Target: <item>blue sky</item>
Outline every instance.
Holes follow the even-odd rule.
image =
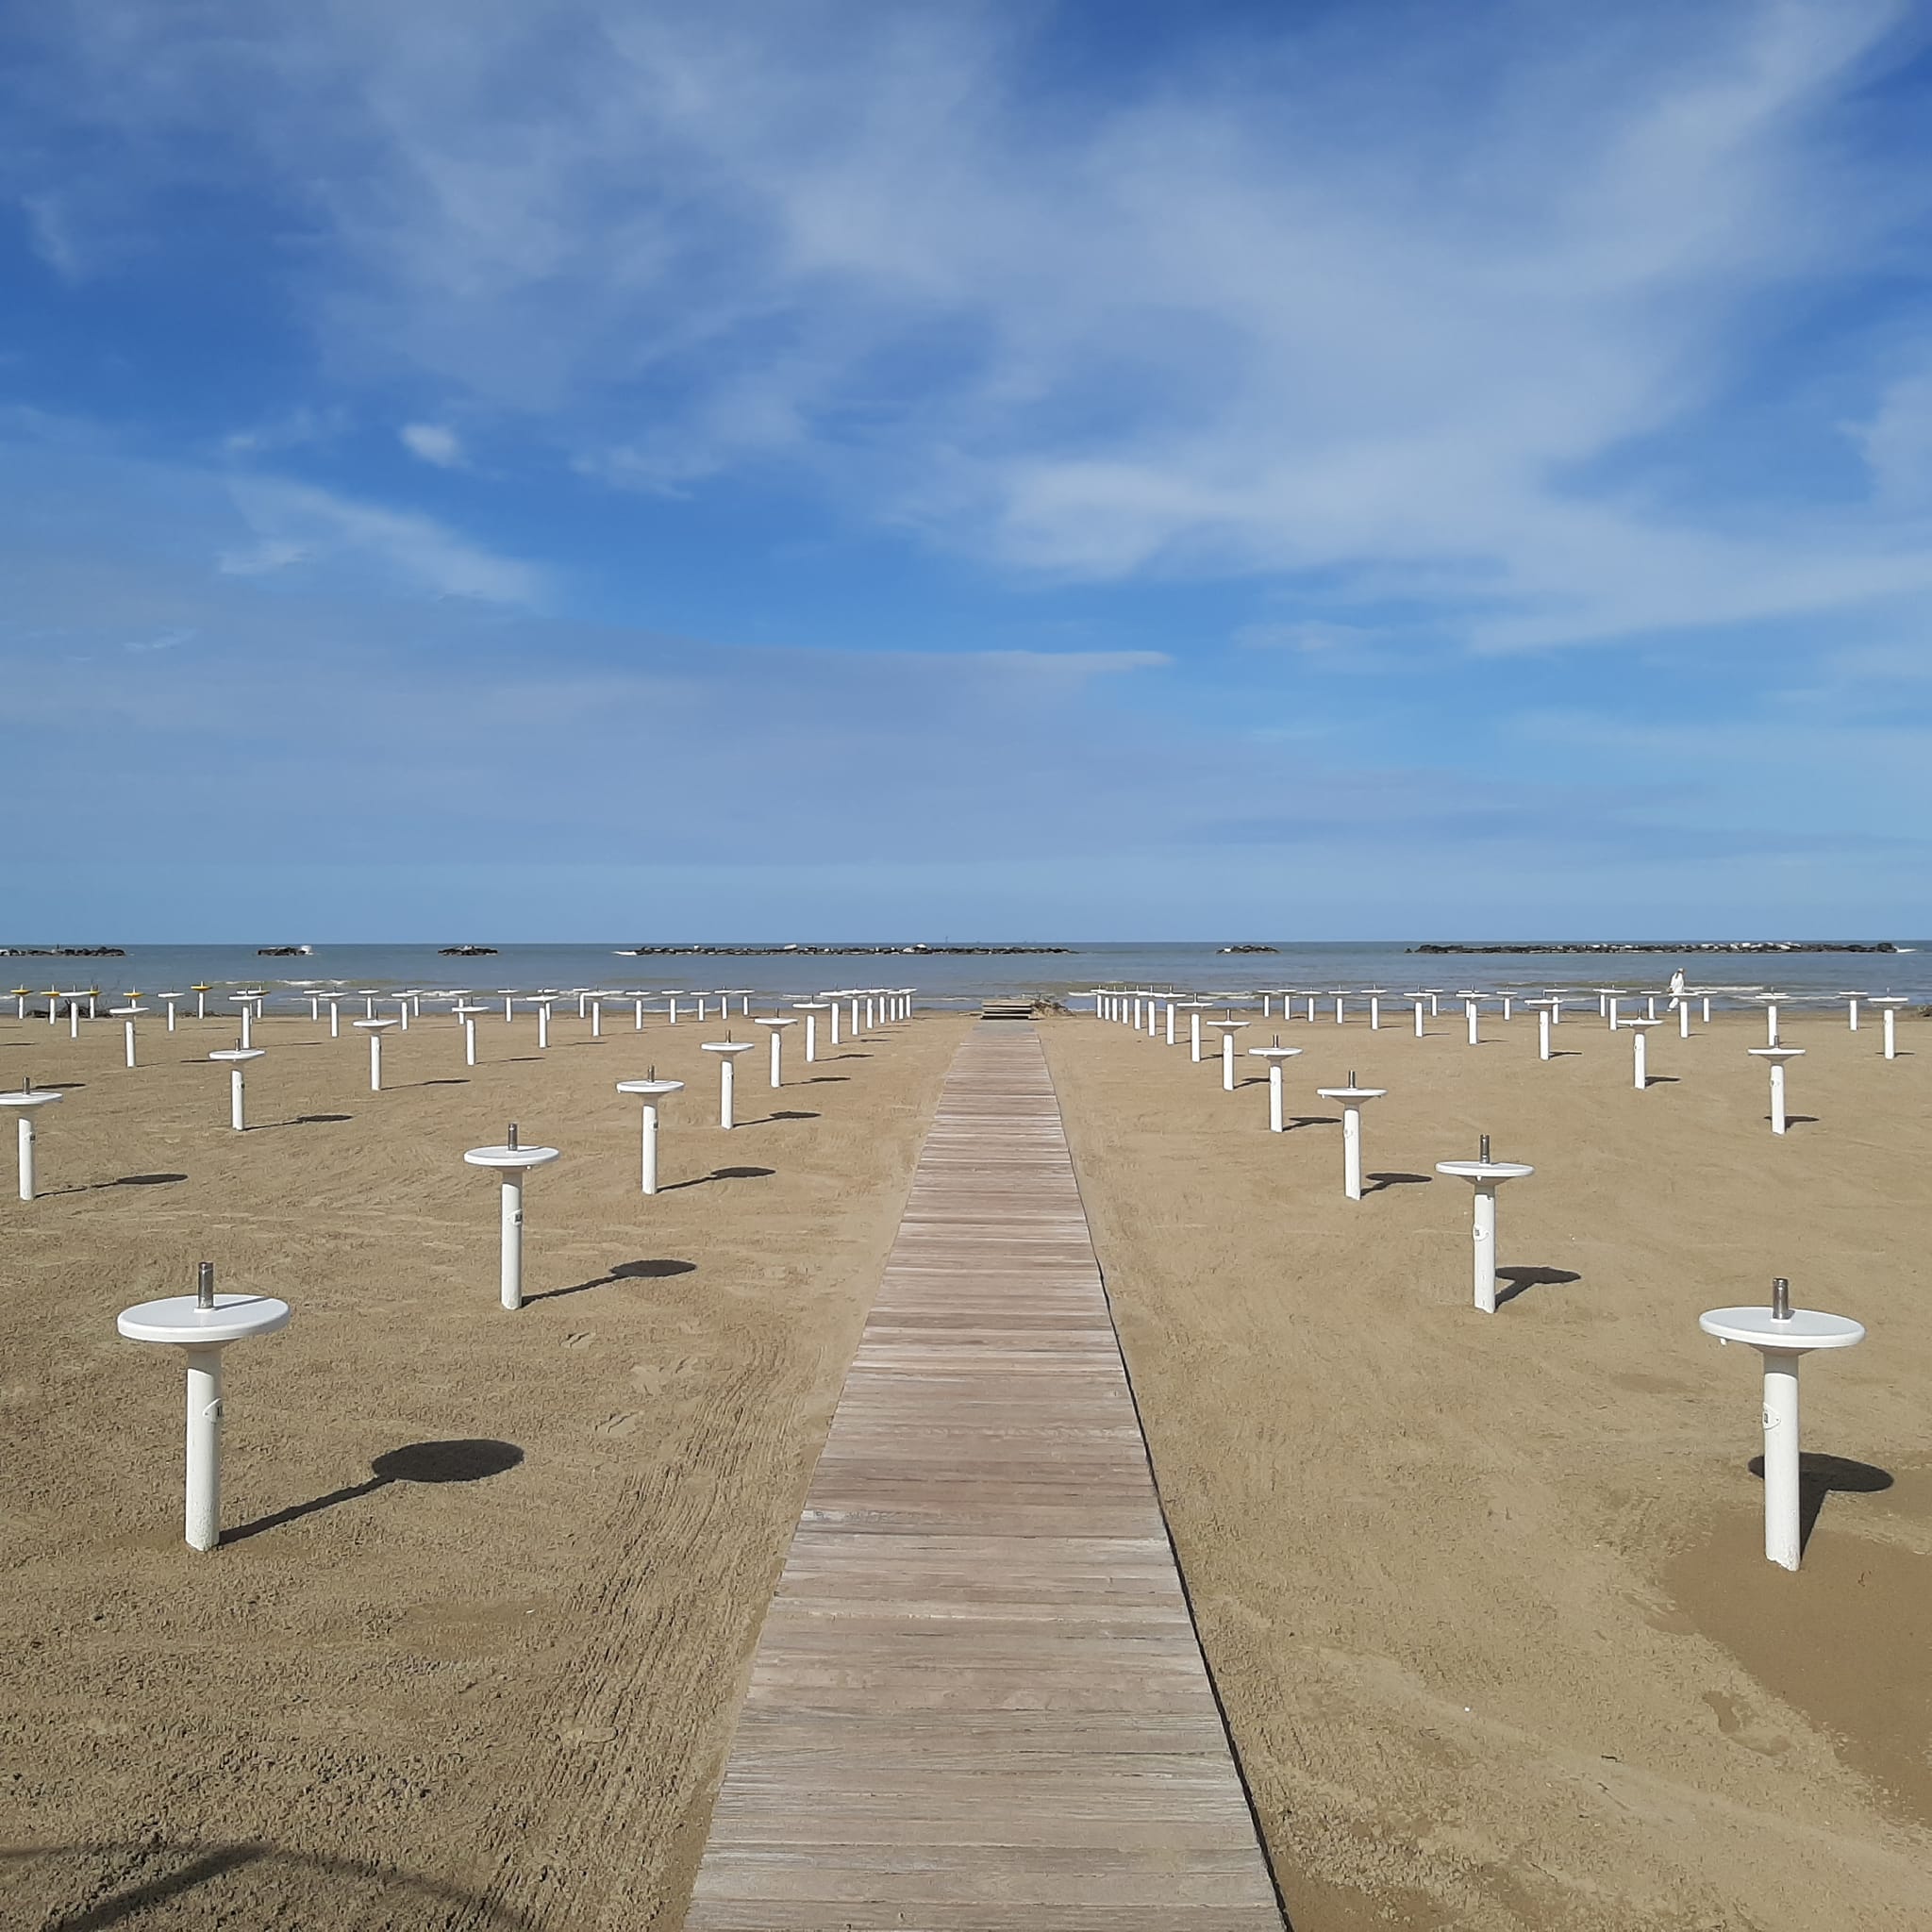
[[[324,0],[12,8],[0,40],[0,625],[10,842],[0,938],[1134,937],[1923,933],[1932,929],[1932,30],[1902,4],[976,6]]]

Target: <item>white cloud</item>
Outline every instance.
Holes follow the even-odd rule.
[[[461,466],[466,458],[460,439],[455,431],[447,426],[425,423],[412,423],[402,426],[398,438],[409,451],[421,459],[439,467],[453,468]]]
[[[411,591],[508,606],[533,607],[542,601],[544,576],[534,565],[483,550],[428,516],[362,502],[308,485],[259,477],[237,478],[229,487],[234,505],[258,537],[253,547],[220,552],[217,567],[226,575],[258,575],[325,560],[341,566],[371,565]]]
[[[1908,511],[1932,509],[1932,368],[1899,378],[1886,388],[1872,417],[1854,431],[1872,477],[1874,491],[1881,503]]]
[[[208,165],[197,142],[215,136],[306,225],[304,308],[338,380],[427,381],[478,420],[522,417],[589,476],[669,493],[752,465],[794,464],[848,507],[1015,571],[1074,578],[1327,575],[1337,597],[1424,594],[1462,612],[1477,641],[1501,648],[1842,608],[1932,589],[1932,565],[1897,493],[1922,472],[1919,400],[1903,387],[1877,408],[1864,443],[1881,485],[1874,505],[1818,506],[1702,480],[1675,436],[1705,437],[1757,350],[1765,313],[1796,313],[1874,261],[1911,262],[1920,195],[1909,174],[1840,140],[1835,117],[1870,74],[1910,54],[1907,13],[1891,0],[1764,0],[1719,9],[1402,6],[1283,12],[1266,32],[1229,24],[1073,93],[1040,81],[1033,16],[993,8],[859,11],[835,6],[565,4],[535,11],[443,0],[384,14],[353,0],[272,5],[206,35],[125,0],[63,50],[82,78],[62,92],[111,127],[143,184]],[[401,433],[424,461],[459,460],[452,432],[425,422]]]

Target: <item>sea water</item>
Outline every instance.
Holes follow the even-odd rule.
[[[1657,991],[1680,966],[1692,989],[1713,991],[1721,1004],[1741,1003],[1762,990],[1824,1001],[1850,988],[1932,1004],[1932,941],[1900,941],[1892,953],[1418,954],[1408,942],[1278,941],[1272,951],[1230,953],[1210,942],[1069,942],[1063,951],[1014,955],[839,952],[627,956],[617,942],[508,945],[484,958],[446,958],[433,944],[318,945],[299,958],[270,958],[240,946],[129,946],[124,957],[100,958],[22,956],[0,959],[0,969],[35,992],[94,987],[110,995],[184,990],[205,981],[219,995],[246,985],[283,996],[314,990],[471,991],[606,989],[626,993],[747,988],[767,1004],[850,987],[912,987],[926,1005],[973,1008],[989,999],[1070,999],[1099,984],[1174,990],[1213,997],[1268,991],[1385,988],[1394,994],[1424,987],[1531,994],[1546,989]]]

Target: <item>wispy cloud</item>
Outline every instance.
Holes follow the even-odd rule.
[[[843,8],[562,6],[528,15],[431,4],[379,15],[359,5],[274,6],[205,33],[125,0],[60,54],[86,82],[61,91],[132,146],[149,186],[201,167],[212,134],[311,230],[307,304],[335,368],[425,379],[482,417],[528,421],[587,475],[663,493],[750,466],[796,465],[862,514],[1018,571],[1079,578],[1323,575],[1331,599],[1424,593],[1457,610],[1477,641],[1507,648],[1847,608],[1932,590],[1932,563],[1897,494],[1924,442],[1916,389],[1875,399],[1864,444],[1879,486],[1870,500],[1805,505],[1713,471],[1698,447],[1765,346],[1764,306],[1803,307],[1906,251],[1926,193],[1892,156],[1842,139],[1841,111],[1917,43],[1893,0],[1770,0],[1725,9],[1373,7],[1216,29],[1083,95],[1043,82],[1041,23],[998,7],[855,16]],[[402,433],[425,461],[456,461],[450,432],[424,423]]]
[[[460,467],[465,462],[465,454],[460,438],[449,426],[426,423],[409,423],[398,431],[400,441],[412,455],[437,467],[449,468]]]
[[[260,575],[317,563],[372,568],[411,591],[491,604],[532,607],[542,601],[545,575],[532,564],[484,550],[426,515],[356,500],[312,486],[260,476],[237,477],[230,486],[234,505],[258,539],[252,545],[220,552],[219,568],[229,575]]]

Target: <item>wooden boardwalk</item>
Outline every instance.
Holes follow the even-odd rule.
[[[951,1066],[895,1243],[766,1620],[687,1921],[691,1932],[1283,1932],[1274,1897],[1180,1589],[1040,1042],[1030,1024],[981,1024]]]

